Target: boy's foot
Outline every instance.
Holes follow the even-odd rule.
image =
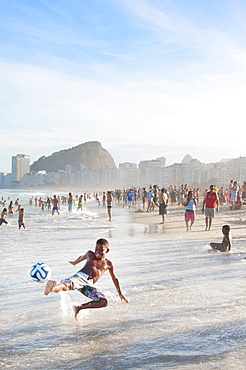
[[[48,282],[46,284],[45,291],[44,289],[44,294],[47,295],[51,292],[53,288],[56,284],[56,281],[54,280],[48,280]]]
[[[73,308],[75,316],[75,320],[78,321],[78,315],[80,311],[80,307],[79,306],[75,306],[74,304]]]

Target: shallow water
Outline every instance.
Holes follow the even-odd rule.
[[[1,194],[14,200],[19,197],[26,211],[26,230],[17,230],[17,215],[8,218],[9,224],[0,227],[1,239],[0,248],[2,257],[0,286],[1,292],[1,351],[0,368],[23,369],[158,369],[168,368],[189,369],[244,369],[246,365],[245,281],[246,253],[245,246],[239,242],[230,254],[208,253],[208,241],[200,242],[174,237],[167,237],[161,228],[131,223],[131,211],[114,205],[112,225],[107,220],[106,208],[98,208],[94,200],[88,202],[83,211],[69,214],[64,204],[60,217],[27,204],[31,192],[19,192],[9,191]],[[108,296],[110,304],[106,308],[81,312],[78,323],[74,320],[71,305],[84,302],[85,298],[78,292],[51,294],[47,297],[43,295],[44,284],[34,283],[29,276],[30,267],[37,262],[46,262],[52,269],[52,278],[59,280],[72,275],[79,268],[67,263],[93,247],[99,237],[108,238],[111,249],[107,257],[113,261],[124,293],[129,300],[128,304],[120,302],[108,272],[96,285]],[[40,192],[40,196],[44,196],[45,192]]]

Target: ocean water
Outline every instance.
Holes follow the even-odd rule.
[[[17,230],[17,215],[8,218],[9,224],[0,226],[1,276],[0,285],[1,305],[0,369],[109,369],[246,369],[246,326],[245,315],[246,249],[243,241],[239,241],[231,254],[208,253],[208,241],[186,240],[180,237],[167,237],[163,228],[151,227],[132,223],[132,213],[125,207],[114,205],[113,210],[113,223],[108,222],[106,209],[98,206],[93,199],[86,204],[83,211],[68,213],[66,205],[62,205],[61,214],[52,216],[50,212],[27,204],[32,195],[42,196],[54,194],[43,191],[1,191],[1,196],[15,200],[18,196],[26,212],[26,230]],[[109,298],[109,306],[102,309],[81,311],[78,322],[73,319],[72,304],[85,302],[85,297],[75,291],[43,295],[44,284],[36,283],[29,278],[29,271],[35,262],[45,262],[52,268],[52,278],[58,280],[69,277],[80,268],[67,262],[94,248],[96,240],[102,237],[108,239],[110,244],[109,259],[113,261],[124,294],[129,299],[129,303],[121,302],[117,295],[109,274],[105,273],[97,285]]]

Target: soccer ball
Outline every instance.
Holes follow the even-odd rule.
[[[32,266],[30,273],[30,277],[36,282],[42,283],[49,279],[51,275],[51,269],[46,263],[42,263],[42,262],[40,263],[36,263],[36,264]]]

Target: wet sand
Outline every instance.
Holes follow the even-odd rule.
[[[212,222],[211,230],[205,232],[205,216],[201,210],[201,205],[198,205],[196,212],[196,219],[191,231],[187,231],[184,216],[185,212],[184,207],[181,207],[169,205],[167,209],[166,221],[164,225],[161,225],[161,217],[159,214],[159,210],[156,206],[154,211],[149,212],[143,211],[140,209],[135,211],[133,215],[133,221],[136,223],[148,225],[151,227],[163,227],[166,236],[171,237],[181,237],[185,239],[209,240],[214,241],[222,241],[222,234],[221,229],[223,225],[228,224],[231,229],[231,233],[233,240],[246,240],[246,206],[243,206],[241,210],[230,210],[230,205],[227,204],[220,206],[219,212],[215,211],[215,217]]]

